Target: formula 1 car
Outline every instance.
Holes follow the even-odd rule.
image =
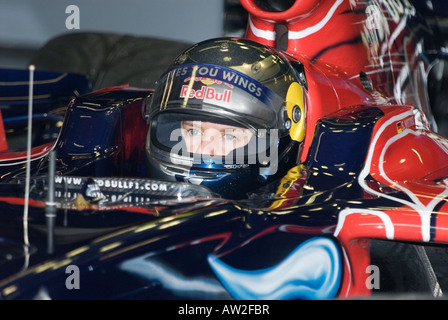
[[[298,161],[283,177],[238,199],[226,198],[203,185],[155,179],[148,175],[145,148],[150,119],[144,118],[154,89],[120,85],[96,89],[80,75],[74,75],[78,94],[67,93],[58,87],[50,90],[70,99],[55,139],[35,140],[30,151],[8,146],[8,119],[16,123],[25,113],[8,115],[2,108],[4,141],[0,157],[0,298],[5,299],[333,299],[376,297],[410,297],[440,298],[448,287],[447,270],[444,265],[448,248],[448,184],[448,140],[438,133],[431,106],[437,101],[443,69],[444,50],[435,26],[424,21],[409,0],[331,1],[310,0],[284,1],[240,0],[249,15],[245,39],[282,50],[299,61],[306,86],[306,130]],[[46,110],[60,109],[60,98],[45,105]],[[11,111],[19,109],[9,103]],[[35,139],[43,137],[39,130]]]

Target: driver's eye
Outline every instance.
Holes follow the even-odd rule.
[[[235,136],[231,134],[224,134],[223,136],[225,140],[230,141],[235,141],[237,139],[236,136]]]
[[[187,131],[188,135],[193,136],[200,136],[201,134],[200,130],[194,129],[188,129]]]

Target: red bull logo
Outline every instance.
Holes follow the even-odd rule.
[[[201,86],[201,88],[196,90],[191,88],[187,85],[183,85],[181,90],[180,97],[183,98],[187,97],[188,98],[193,98],[208,101],[226,102],[230,102],[232,91],[226,89],[222,92],[219,92],[214,88],[206,86]]]

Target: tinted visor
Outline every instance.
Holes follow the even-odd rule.
[[[165,112],[155,116],[151,123],[151,143],[159,149],[169,154],[170,160],[180,159],[200,163],[231,164],[254,164],[271,152],[276,149],[278,142],[277,130],[254,129],[230,119],[208,115],[191,113]]]

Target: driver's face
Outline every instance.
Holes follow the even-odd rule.
[[[183,138],[187,146],[187,152],[196,153],[207,155],[225,156],[231,151],[248,144],[253,135],[252,131],[248,129],[229,125],[200,121],[181,121],[181,130]]]

